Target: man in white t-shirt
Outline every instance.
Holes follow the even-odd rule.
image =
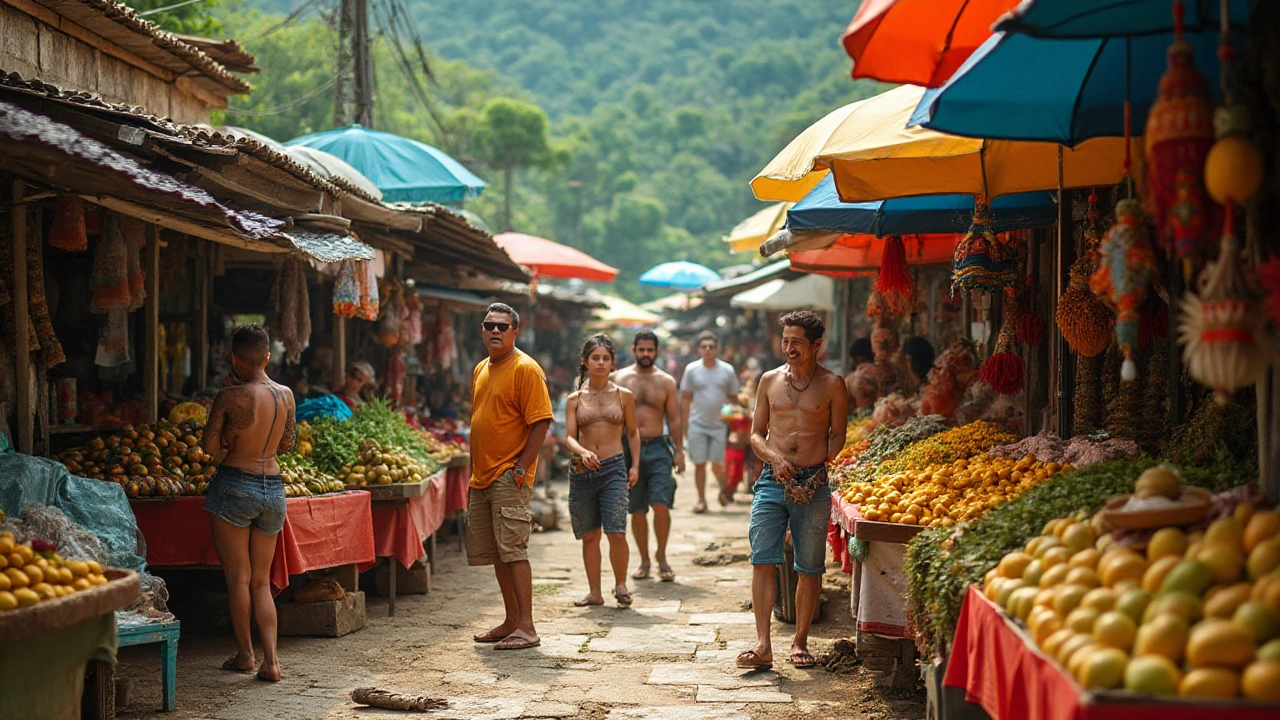
[[[720,505],[725,506],[731,502],[725,492],[725,453],[728,427],[720,411],[738,392],[739,384],[735,370],[730,364],[717,358],[718,344],[716,336],[707,330],[698,335],[697,346],[701,359],[687,365],[680,382],[683,424],[686,435],[685,447],[688,458],[695,466],[695,482],[698,498],[694,513],[706,512],[706,464],[710,463],[718,483]]]

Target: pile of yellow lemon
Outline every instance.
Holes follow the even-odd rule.
[[[867,520],[934,527],[947,527],[959,522],[974,520],[1043,481],[1071,467],[1065,464],[1040,462],[1031,455],[1017,461],[982,454],[943,465],[935,465],[919,470],[911,470],[884,476],[871,483],[854,483],[844,493],[845,502],[860,505],[859,511]]]
[[[1176,527],[1161,528],[1151,537],[1144,552],[1111,543],[1111,534],[1098,535],[1098,522],[1055,519],[1021,551],[1008,554],[987,574],[983,593],[1025,623],[1035,643],[1088,689],[1124,689],[1144,694],[1226,698],[1241,696],[1266,702],[1280,702],[1280,511],[1260,512],[1245,503],[1232,515],[1215,520],[1205,531],[1188,534]]]
[[[69,595],[107,582],[102,566],[95,561],[64,560],[56,553],[38,553],[28,544],[18,544],[10,532],[0,532],[0,612],[13,610]]]

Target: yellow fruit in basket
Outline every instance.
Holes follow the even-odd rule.
[[[89,560],[85,562],[88,565],[90,573],[99,575],[103,574],[104,570],[102,566],[96,561],[92,560]]]
[[[1052,587],[1048,588],[1040,588],[1035,600],[1035,606],[1039,608],[1046,608],[1052,612],[1053,608],[1053,600],[1057,589]]]
[[[1093,626],[1092,632],[1093,642],[1102,647],[1110,647],[1128,652],[1133,645],[1137,629],[1135,623],[1129,616],[1117,611],[1110,611],[1100,615]]]
[[[997,576],[993,578],[984,585],[983,593],[986,598],[994,602],[998,594],[1000,587],[1010,579]]]
[[[1214,581],[1214,575],[1209,566],[1199,559],[1185,560],[1177,564],[1165,577],[1160,586],[1161,592],[1178,591],[1185,592],[1197,597],[1201,596]]]
[[[1067,617],[1071,611],[1078,607],[1084,596],[1090,588],[1081,585],[1067,584],[1059,587],[1054,598],[1054,610],[1062,617]]]
[[[1081,603],[1081,607],[1093,608],[1099,612],[1106,612],[1114,609],[1119,597],[1116,592],[1110,588],[1104,587],[1098,587],[1090,590],[1084,597]]]
[[[1124,613],[1129,616],[1136,622],[1140,622],[1152,597],[1148,591],[1135,587],[1120,593],[1114,609]]]
[[[1233,698],[1239,695],[1240,689],[1240,676],[1234,671],[1217,667],[1206,667],[1193,669],[1185,675],[1179,685],[1178,694],[1185,697],[1202,697]]]
[[[1176,471],[1164,466],[1157,466],[1144,471],[1136,481],[1134,495],[1139,498],[1162,497],[1177,501],[1181,494],[1181,479]]]
[[[1058,651],[1064,643],[1078,634],[1067,628],[1063,628],[1049,635],[1041,646],[1042,650],[1051,657],[1056,657]]]
[[[1140,657],[1136,657],[1129,661],[1124,674],[1124,688],[1129,691],[1154,695],[1176,695],[1182,678],[1182,673],[1172,661],[1160,655],[1151,655]]]
[[[104,575],[98,574],[91,574],[88,578],[90,581],[91,585],[100,585],[105,584],[108,582]]]
[[[1066,527],[1061,536],[1064,545],[1074,553],[1086,550],[1092,550],[1097,538],[1091,526],[1085,523],[1075,523]]]
[[[27,574],[20,569],[9,567],[4,572],[10,582],[11,588],[27,588],[31,583]]]
[[[1067,666],[1071,657],[1083,648],[1091,646],[1092,644],[1087,634],[1076,634],[1061,644],[1058,648],[1057,653],[1053,656],[1061,665]]]
[[[27,607],[35,604],[40,601],[40,597],[30,588],[24,587],[15,589],[12,593],[16,599],[19,608]]]
[[[1043,575],[1043,567],[1041,562],[1037,559],[1030,562],[1023,571],[1021,577],[1023,581],[1032,586],[1038,586],[1040,579]]]
[[[1062,584],[1065,580],[1070,568],[1064,564],[1061,564],[1045,569],[1042,574],[1039,583],[1040,588],[1052,588]]]
[[[1090,642],[1082,646],[1070,655],[1065,665],[1071,678],[1079,678],[1084,663],[1092,653],[1092,652],[1100,648]]]
[[[1066,584],[1081,585],[1090,588],[1098,587],[1100,584],[1096,571],[1090,567],[1074,567],[1069,569],[1066,579]]]
[[[1280,702],[1280,662],[1257,661],[1245,668],[1241,678],[1241,688],[1244,696],[1252,700],[1264,702]]]
[[[1073,554],[1067,563],[1069,567],[1081,567],[1096,568],[1101,556],[1100,552],[1092,547],[1079,551]]]
[[[1050,607],[1035,605],[1026,619],[1027,629],[1039,645],[1040,640],[1037,636],[1037,632],[1051,619],[1057,619],[1056,615]],[[1060,618],[1059,625],[1055,630],[1061,627]]]
[[[1273,574],[1263,578],[1254,584],[1254,589],[1251,593],[1251,599],[1260,599],[1267,603],[1270,607],[1278,613],[1280,613],[1280,576],[1273,571]]]
[[[1204,597],[1204,615],[1208,618],[1230,619],[1234,614],[1237,608],[1249,599],[1252,587],[1250,583],[1243,582],[1227,586],[1217,586],[1211,587]]]
[[[1172,591],[1159,593],[1147,607],[1143,617],[1144,623],[1161,614],[1172,614],[1180,617],[1189,625],[1196,623],[1203,617],[1203,607],[1201,601],[1196,597],[1184,592]]]
[[[1092,633],[1093,628],[1102,611],[1094,608],[1080,606],[1073,610],[1067,615],[1064,626],[1077,633],[1086,634]]]
[[[1232,512],[1232,517],[1238,521],[1242,526],[1247,527],[1248,522],[1257,511],[1256,507],[1253,503],[1245,501],[1239,504]]]
[[[71,570],[65,566],[58,569],[59,575],[59,582],[63,585],[69,585],[74,580],[74,576]]]
[[[1082,685],[1088,689],[1095,690],[1113,689],[1119,687],[1122,683],[1126,667],[1129,660],[1128,655],[1119,649],[1108,647],[1099,647],[1089,653],[1080,666],[1080,674],[1078,678]]]
[[[1046,549],[1040,558],[1044,567],[1049,568],[1059,565],[1063,565],[1067,564],[1072,555],[1071,551],[1065,547],[1059,546]]]
[[[41,582],[32,585],[30,589],[38,595],[41,600],[50,600],[58,597],[57,593],[55,592],[54,587],[47,583]]]
[[[32,563],[26,565],[22,568],[22,572],[26,574],[28,578],[30,587],[44,582],[44,570],[38,565]]]
[[[1280,536],[1280,509],[1271,511],[1255,513],[1246,524],[1242,540],[1243,548],[1247,551],[1251,551],[1260,543],[1266,540]],[[3,546],[0,544],[0,552],[3,552]]]
[[[1191,629],[1186,647],[1186,657],[1189,664],[1194,667],[1215,667],[1238,668],[1242,667],[1253,659],[1254,651],[1254,637],[1250,631],[1229,621],[1218,619],[1209,619],[1198,624]]]
[[[1141,587],[1148,592],[1154,594],[1160,590],[1167,575],[1184,560],[1179,556],[1166,556],[1152,562],[1144,573],[1141,583]]]
[[[1000,575],[1007,578],[1021,578],[1025,569],[1033,560],[1032,556],[1021,552],[1014,552],[1006,555],[1001,559],[997,566],[997,570]]]
[[[1205,544],[1195,558],[1208,567],[1213,584],[1228,584],[1233,583],[1242,577],[1246,559],[1241,549],[1227,541],[1212,541]]]
[[[1176,556],[1180,557],[1185,553],[1188,543],[1187,537],[1181,529],[1173,527],[1165,527],[1154,533],[1148,542],[1146,553],[1148,559],[1151,563],[1166,556]]]
[[[18,601],[12,592],[4,590],[0,590],[0,612],[12,610],[18,608]]]
[[[1123,595],[1131,590],[1143,588],[1142,587],[1140,579],[1125,579],[1117,582],[1111,587],[1116,592],[1118,596]]]
[[[1057,536],[1059,534],[1058,528],[1064,524],[1071,522],[1064,518],[1060,518],[1048,521],[1041,531],[1041,536]]]
[[[1099,563],[1098,570],[1099,578],[1103,585],[1111,587],[1123,580],[1140,580],[1147,569],[1147,561],[1138,553],[1125,549],[1107,552]]]
[[[1280,617],[1262,600],[1251,600],[1240,605],[1236,610],[1231,619],[1233,624],[1248,631],[1252,636],[1255,644],[1264,643],[1280,635]]]
[[[87,577],[82,577],[74,580],[71,586],[75,591],[81,591],[89,589],[92,585],[92,584]]]
[[[1181,661],[1188,636],[1188,625],[1180,616],[1173,614],[1163,614],[1155,617],[1138,627],[1133,646],[1134,656],[1157,655],[1165,657],[1174,662]]]
[[[1112,542],[1113,540],[1113,535],[1109,532],[1098,534],[1098,539],[1095,541],[1094,548],[1100,551],[1105,551]]]
[[[4,555],[6,556],[14,550],[15,544],[13,536],[6,532],[4,536],[0,536],[0,555]]]
[[[1257,580],[1280,566],[1280,536],[1259,543],[1249,552],[1246,562],[1246,568],[1249,579]]]
[[[7,574],[0,573],[0,591],[9,591],[12,587],[12,582]]]
[[[1048,539],[1044,536],[1036,536],[1027,542],[1023,550],[1034,557],[1037,557],[1037,551],[1041,545]]]
[[[1239,521],[1232,517],[1223,517],[1212,522],[1206,530],[1203,539],[1206,545],[1215,542],[1225,542],[1243,549],[1243,543],[1244,527]]]

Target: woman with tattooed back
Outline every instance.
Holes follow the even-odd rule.
[[[216,398],[203,434],[203,446],[218,467],[206,493],[205,508],[209,513],[215,547],[226,578],[232,620],[238,651],[221,666],[228,671],[252,672],[256,664],[250,629],[251,610],[258,626],[263,649],[263,661],[257,672],[257,679],[274,682],[281,678],[276,643],[276,612],[269,581],[276,540],[284,525],[286,506],[277,455],[291,451],[295,441],[295,401],[289,388],[274,382],[265,374],[271,340],[262,325],[250,324],[235,329],[231,344],[232,378]]]

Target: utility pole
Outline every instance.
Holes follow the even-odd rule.
[[[335,89],[334,127],[345,127],[355,123],[372,128],[374,120],[373,71],[370,54],[367,0],[341,0],[338,19],[338,62],[339,74]]]
[[[368,25],[368,0],[353,0],[355,5],[354,24],[354,65],[356,100],[356,122],[368,128],[372,128],[374,124],[373,111],[374,106],[372,65],[370,55]]]

